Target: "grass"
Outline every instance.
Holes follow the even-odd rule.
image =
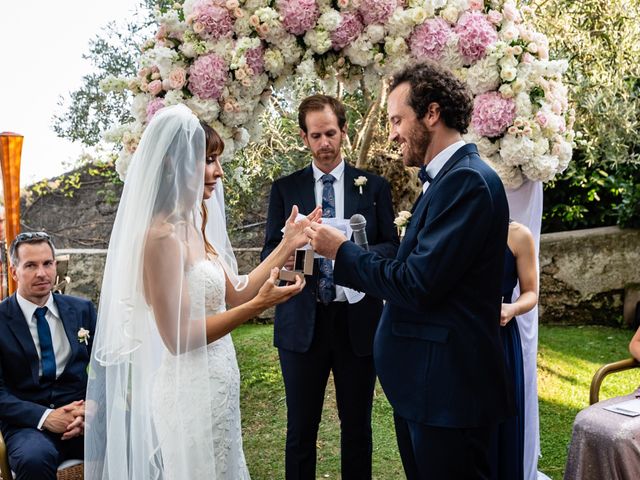
[[[628,357],[627,345],[632,335],[630,331],[604,327],[563,327],[541,326],[539,334],[538,380],[542,456],[538,467],[553,479],[562,479],[573,421],[578,411],[587,406],[589,385],[594,372],[602,364]],[[234,335],[242,379],[241,407],[243,416],[243,436],[245,453],[253,480],[278,480],[284,478],[284,449],[286,429],[286,408],[284,391],[276,349],[272,345],[272,325],[246,325],[237,330]],[[373,478],[380,480],[392,480],[404,478],[395,440],[391,409],[381,389],[377,384],[373,410],[374,447],[373,460]],[[339,429],[333,385],[330,378],[317,444],[318,450],[317,478],[340,479],[340,448]],[[638,386],[640,375],[635,369],[608,377],[601,390],[601,399],[628,393]]]

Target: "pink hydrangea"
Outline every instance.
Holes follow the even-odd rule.
[[[246,51],[245,56],[247,64],[252,70],[255,75],[260,75],[264,70],[264,49],[262,45]]]
[[[359,11],[361,14],[365,25],[376,24],[382,24],[386,22],[393,13],[397,6],[398,5],[397,0],[362,0],[359,7]]]
[[[412,54],[417,60],[430,59],[435,61],[439,60],[446,46],[448,40],[451,34],[451,29],[446,21],[441,18],[435,18],[426,21],[415,29],[409,38],[409,46]]]
[[[203,37],[214,40],[228,36],[233,32],[234,21],[228,10],[221,6],[213,4],[205,0],[202,0],[195,5],[193,13],[193,25],[194,31]]]
[[[165,106],[163,98],[155,98],[147,104],[146,111],[146,119],[148,123],[157,112]]]
[[[467,63],[472,63],[484,57],[485,56],[487,47],[494,43],[498,40],[498,35],[494,27],[489,21],[483,13],[476,11],[466,12],[460,17],[454,31],[459,37],[458,47],[461,54]]]
[[[497,137],[504,133],[510,125],[514,122],[516,115],[516,103],[511,99],[507,99],[503,97],[497,92],[488,92],[475,97],[472,118],[471,122],[474,129],[479,135],[485,136],[490,138]]]
[[[346,12],[342,14],[342,19],[340,25],[331,34],[332,48],[337,52],[355,40],[362,33],[364,26],[361,17],[358,13],[350,12]]]
[[[219,99],[222,93],[223,88],[227,79],[227,67],[223,59],[219,56],[215,54],[209,54],[198,58],[190,68],[189,89],[192,93],[203,99]]]
[[[315,0],[279,0],[278,5],[278,11],[282,18],[282,23],[286,31],[294,35],[301,35],[314,27],[319,16],[319,9]]]

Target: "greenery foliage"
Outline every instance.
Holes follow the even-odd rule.
[[[616,224],[632,227],[638,225],[640,213],[640,133],[640,22],[640,2],[623,0],[588,0],[577,2],[570,0],[533,0],[532,5],[537,11],[537,27],[549,36],[554,57],[570,59],[566,81],[570,90],[570,97],[576,111],[576,148],[572,164],[563,176],[545,187],[545,211],[543,224],[546,230],[562,230]]]

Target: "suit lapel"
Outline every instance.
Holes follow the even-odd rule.
[[[9,312],[8,324],[23,350],[28,361],[32,372],[33,380],[35,384],[39,384],[39,358],[29,327],[19,306],[15,294],[9,298]]]
[[[343,210],[345,219],[350,219],[352,215],[353,215],[359,211],[359,205],[361,196],[358,188],[354,186],[354,181],[356,177],[357,170],[345,162],[344,179],[344,201]]]
[[[315,189],[315,182],[311,165],[302,170],[299,180],[302,184],[294,186],[300,194],[300,203],[299,207],[300,213],[307,215],[307,214],[311,213],[316,206]],[[288,217],[290,212],[285,212],[286,217]]]
[[[431,182],[425,193],[421,193],[412,208],[412,221],[417,222],[423,217],[428,206],[430,198],[434,191],[434,187],[448,172],[460,160],[470,154],[477,153],[477,147],[473,144],[465,144],[456,151],[449,160],[445,163],[436,176]],[[407,249],[409,246],[406,241],[402,241],[396,258],[403,259],[408,255]],[[411,245],[410,247],[411,251],[415,245]]]

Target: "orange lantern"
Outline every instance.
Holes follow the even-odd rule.
[[[4,132],[0,134],[0,158],[2,173],[2,178],[4,195],[5,213],[5,225],[4,252],[6,252],[8,246],[20,232],[20,166],[23,140],[23,136],[15,133]],[[8,283],[8,293],[12,294],[16,288],[15,282],[8,273],[8,265],[4,262],[3,267],[7,273]]]

